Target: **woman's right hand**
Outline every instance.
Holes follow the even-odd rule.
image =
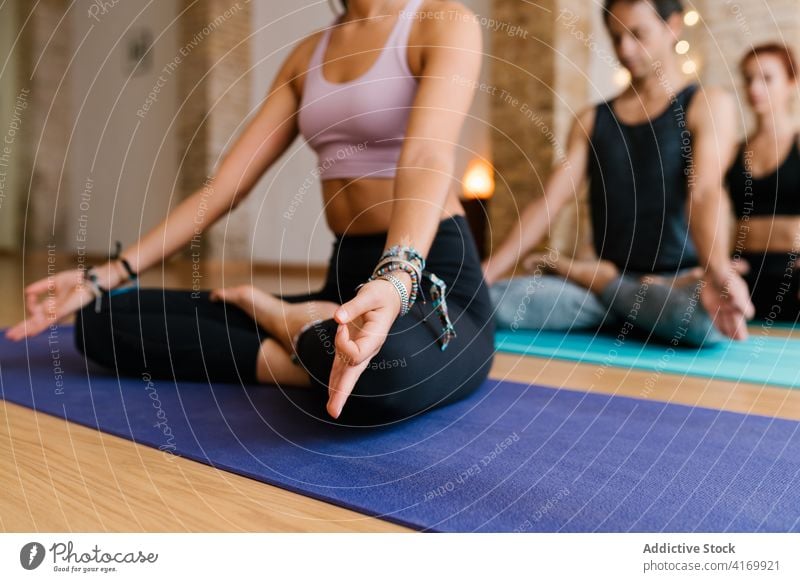
[[[56,273],[32,283],[25,288],[25,299],[27,318],[6,330],[5,337],[13,341],[17,341],[25,337],[39,334],[49,326],[55,324],[92,301],[95,297],[89,285],[84,281],[82,269],[73,269]],[[98,283],[105,288],[112,288],[118,284],[119,276],[111,264],[107,263],[101,267],[95,267],[98,277]]]

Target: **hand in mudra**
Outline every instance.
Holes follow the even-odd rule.
[[[82,269],[72,269],[50,275],[29,285],[25,289],[25,299],[27,318],[6,330],[5,337],[13,341],[17,341],[25,337],[39,334],[49,326],[54,325],[72,313],[77,311],[90,302],[94,300],[94,295],[90,287],[84,282]]]
[[[400,312],[401,302],[399,295],[392,283],[383,279],[376,279],[365,284],[354,298],[340,306],[334,314],[334,318],[339,324],[335,339],[335,347],[336,351],[328,385],[329,389],[328,412],[333,418],[338,418],[358,379],[374,356],[380,351],[395,320]],[[399,277],[411,278],[403,273]]]
[[[748,339],[747,322],[754,317],[755,310],[751,300],[747,284],[737,271],[737,267],[733,267],[724,280],[715,281],[710,278],[703,279],[705,283],[702,288],[700,298],[705,309],[712,318],[716,327],[725,335],[736,340],[744,340]]]

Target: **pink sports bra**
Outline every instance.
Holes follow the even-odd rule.
[[[409,34],[418,7],[422,0],[409,0],[398,16],[398,20],[377,59],[367,72],[351,81],[343,83],[328,82],[323,76],[322,61],[327,48],[332,27],[338,24],[342,17],[338,17],[324,32],[311,58],[298,113],[299,130],[313,150],[317,153],[319,162],[318,173],[321,179],[346,178],[394,178],[408,119],[418,83],[408,66],[406,54]]]

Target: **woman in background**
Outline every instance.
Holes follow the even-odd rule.
[[[791,104],[797,91],[796,61],[790,49],[783,45],[773,43],[756,46],[741,59],[740,68],[744,81],[747,99],[756,119],[755,129],[740,146],[739,152],[727,175],[728,188],[738,221],[734,259],[739,261],[749,286],[757,318],[795,322],[800,314],[800,271],[796,263],[800,245],[800,152],[798,132],[791,114]]]

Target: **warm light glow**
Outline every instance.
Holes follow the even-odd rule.
[[[681,40],[676,44],[675,49],[676,53],[681,54],[685,54],[689,52],[690,46],[689,42],[685,40]]]
[[[684,16],[684,21],[685,25],[690,26],[695,26],[699,21],[700,17],[699,13],[695,10],[691,10],[686,12]]]
[[[691,59],[687,59],[682,65],[682,70],[684,74],[690,75],[696,73],[698,68],[697,63]]]
[[[620,67],[614,72],[613,76],[613,80],[615,84],[619,87],[625,87],[631,82],[631,77],[630,73],[626,68]]]
[[[480,159],[474,159],[468,166],[465,172],[463,180],[463,187],[464,197],[470,199],[486,199],[491,197],[494,191],[494,178],[492,166],[487,162]]]

